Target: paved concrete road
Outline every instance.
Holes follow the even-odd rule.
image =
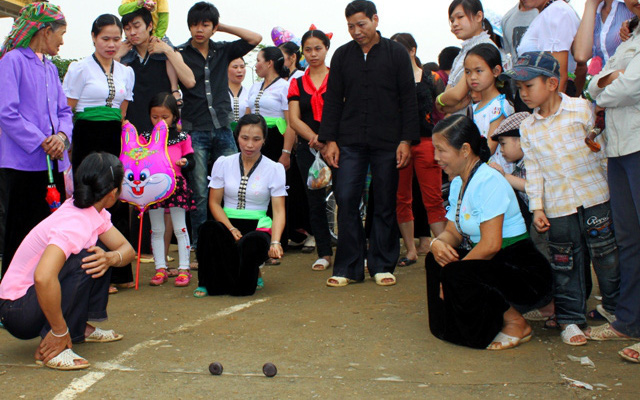
[[[0,399],[223,399],[232,398],[255,399],[360,399],[364,398],[389,399],[518,399],[636,399],[640,366],[622,361],[616,353],[626,342],[591,343],[577,348],[561,344],[558,331],[545,331],[536,323],[534,340],[519,348],[501,352],[470,350],[438,341],[428,332],[423,262],[397,270],[398,285],[381,288],[370,279],[344,288],[328,288],[323,284],[332,271],[316,272],[309,269],[314,256],[291,252],[280,265],[263,269],[266,287],[251,297],[234,298],[226,296],[196,299],[191,296],[197,280],[188,288],[173,288],[173,280],[161,287],[151,287],[147,284],[153,272],[152,264],[144,264],[140,290],[123,290],[109,299],[110,320],[99,325],[105,328],[113,328],[125,335],[124,340],[114,343],[76,345],[73,349],[91,362],[93,367],[85,371],[63,372],[34,367],[33,356],[38,340],[19,341],[0,329]],[[569,387],[563,380],[562,375],[595,385],[594,391]],[[264,362],[273,362],[279,368],[277,377],[267,378],[261,373]],[[567,355],[587,356],[596,364],[594,369],[569,360]],[[210,376],[207,366],[216,360],[224,365],[223,376]]]

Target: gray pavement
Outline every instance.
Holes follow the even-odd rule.
[[[316,272],[309,268],[315,256],[289,252],[280,266],[264,267],[265,288],[250,297],[235,298],[226,296],[197,299],[191,296],[198,279],[187,288],[174,288],[173,279],[161,287],[149,287],[148,282],[153,272],[153,264],[143,264],[140,291],[124,290],[110,297],[109,310],[110,320],[98,326],[112,328],[126,336],[116,343],[75,345],[73,349],[92,363],[92,368],[83,371],[63,372],[36,367],[32,359],[38,340],[19,341],[0,329],[0,398],[5,399],[288,399],[324,398],[329,399],[507,399],[516,398],[573,399],[636,399],[639,366],[624,361],[616,354],[627,342],[591,342],[585,347],[572,347],[562,344],[557,331],[542,330],[540,323],[534,323],[534,340],[518,348],[500,352],[472,350],[448,344],[433,337],[428,330],[423,256],[418,264],[397,270],[398,285],[391,287],[378,287],[371,279],[342,288],[328,288],[323,284],[332,271]],[[269,379],[262,374],[262,364],[272,361],[278,368],[278,376]],[[595,386],[591,391],[566,385],[563,375]],[[568,359],[568,355],[590,357],[596,368],[585,367]],[[216,360],[224,366],[223,376],[210,376],[207,366]]]

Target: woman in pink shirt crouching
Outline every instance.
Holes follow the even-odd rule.
[[[111,268],[126,265],[134,258],[133,248],[125,238],[110,222],[110,216],[106,209],[114,205],[118,200],[124,173],[122,165],[116,156],[106,153],[92,153],[82,162],[74,178],[75,191],[74,197],[68,200],[56,211],[36,226],[25,238],[19,247],[0,285],[0,321],[11,334],[20,339],[31,339],[40,335],[42,339],[35,355],[36,363],[55,369],[68,370],[88,368],[90,364],[71,350],[72,343],[93,342],[109,342],[122,339],[122,335],[91,326],[86,322],[105,320]]]

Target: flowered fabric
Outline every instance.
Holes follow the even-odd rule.
[[[22,8],[20,12],[20,16],[15,20],[11,30],[4,43],[0,52],[0,59],[8,52],[18,47],[27,47],[31,39],[37,31],[43,28],[48,23],[65,19],[59,7],[50,3],[41,3],[32,3]]]

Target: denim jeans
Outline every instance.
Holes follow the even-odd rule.
[[[640,230],[640,178],[640,151],[623,156],[608,158],[608,180],[611,196],[611,206],[613,218],[616,229],[615,234],[620,254],[620,298],[616,310],[616,320],[612,325],[617,331],[632,337],[640,337],[640,241],[637,236]]]
[[[615,312],[620,292],[620,275],[618,250],[614,234],[609,201],[586,209],[579,207],[576,214],[555,218],[549,218],[550,228],[548,232],[548,240],[554,284],[554,295],[557,320],[559,324],[586,324],[586,308],[587,292],[586,273],[589,273],[591,261],[599,283],[603,306],[608,312]]]
[[[198,231],[201,225],[207,220],[208,206],[208,179],[212,164],[221,156],[227,156],[238,152],[237,147],[231,130],[228,126],[210,131],[193,131],[189,132],[191,137],[195,163],[194,169],[191,171],[190,182],[193,192],[194,199],[197,209],[191,212],[192,236],[192,241],[193,247],[197,247],[198,237]]]

